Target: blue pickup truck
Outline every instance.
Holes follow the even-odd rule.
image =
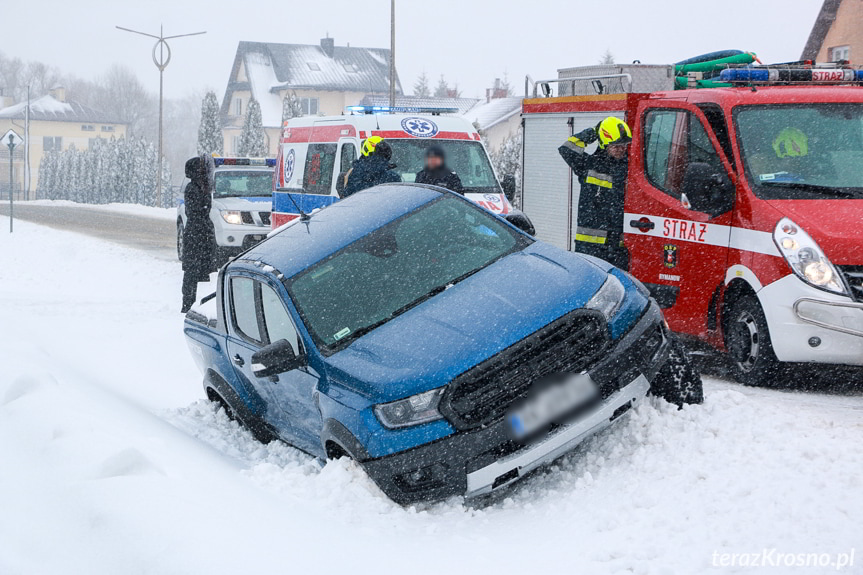
[[[666,326],[659,308],[639,281],[603,261],[567,252],[534,239],[503,219],[444,189],[410,184],[391,184],[372,188],[285,226],[220,269],[216,295],[186,315],[184,330],[191,352],[203,374],[205,393],[264,442],[279,438],[321,459],[347,456],[359,462],[386,494],[399,503],[436,500],[453,495],[478,496],[503,488],[537,467],[569,451],[586,438],[616,421],[651,392],[679,405],[702,401],[701,380]]]

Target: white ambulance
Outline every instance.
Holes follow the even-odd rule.
[[[532,235],[533,226],[524,214],[512,206],[510,200],[515,190],[515,179],[505,178],[504,185],[498,180],[480,136],[475,127],[465,118],[455,115],[456,109],[396,108],[373,106],[356,106],[347,108],[345,115],[325,117],[305,117],[288,120],[284,127],[278,154],[274,184],[272,226],[276,228],[299,217],[299,210],[308,213],[338,201],[345,176],[359,156],[362,142],[372,136],[382,137],[391,145],[393,152],[392,163],[404,182],[415,182],[416,174],[424,168],[426,150],[433,145],[440,146],[445,151],[447,164],[460,178],[467,198],[503,218]]]

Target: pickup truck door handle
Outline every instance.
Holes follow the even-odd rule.
[[[235,364],[240,367],[244,366],[245,361],[244,360],[239,354],[235,354],[232,359]]]
[[[651,230],[655,228],[655,223],[651,221],[631,220],[629,226],[641,230]]]

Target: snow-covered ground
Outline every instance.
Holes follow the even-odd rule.
[[[777,573],[827,573],[833,568],[716,567],[728,553],[828,553],[833,558],[863,545],[863,397],[746,389],[718,380],[708,381],[706,404],[678,411],[654,400],[565,458],[496,499],[479,505],[456,499],[432,506],[405,509],[388,502],[357,466],[341,460],[324,466],[282,443],[263,446],[201,399],[200,378],[188,354],[181,330],[179,264],[96,239],[19,222],[14,235],[0,235],[0,517],[0,574],[271,573],[581,573],[692,574],[706,572]],[[862,547],[843,572],[863,571]]]
[[[173,221],[177,219],[177,212],[176,208],[163,208],[147,206],[136,204],[120,203],[98,204],[84,204],[67,200],[31,200],[23,203],[26,205],[40,205],[49,206],[72,207],[83,209],[91,209],[159,219]]]

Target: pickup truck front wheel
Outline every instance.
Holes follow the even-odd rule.
[[[248,430],[256,440],[266,445],[276,439],[276,436],[269,430],[268,426],[261,421],[250,414],[243,416],[239,414],[239,410],[233,409],[229,403],[217,392],[211,388],[207,388],[207,396],[209,400],[224,409],[229,418]]]
[[[700,375],[693,365],[685,347],[675,335],[669,333],[670,343],[670,353],[668,359],[659,372],[652,383],[650,390],[651,395],[660,397],[680,408],[685,404],[703,404],[703,385]]]

